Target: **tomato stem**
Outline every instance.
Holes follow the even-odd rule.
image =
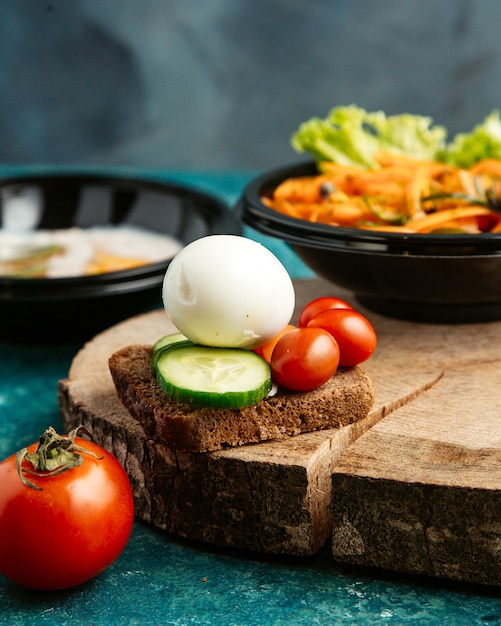
[[[81,453],[88,454],[96,458],[102,458],[75,443],[76,436],[82,432],[92,439],[90,434],[85,427],[79,426],[73,430],[66,436],[59,435],[52,426],[47,428],[41,436],[36,451],[28,454],[28,448],[24,448],[16,454],[16,465],[18,474],[21,480],[27,487],[38,490],[42,490],[42,488],[29,481],[24,474],[42,477],[53,476],[82,465],[83,459]],[[32,465],[33,470],[22,466],[24,460]]]

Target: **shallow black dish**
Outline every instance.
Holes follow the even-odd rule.
[[[307,161],[262,174],[248,184],[238,204],[237,211],[243,222],[264,234],[282,239],[291,245],[301,259],[318,275],[353,292],[360,303],[377,312],[397,318],[420,321],[453,323],[501,320],[501,234],[440,235],[426,234],[403,234],[367,231],[349,228],[334,227],[285,216],[267,207],[260,198],[269,194],[280,182],[290,177],[305,176],[317,173],[315,164]]]
[[[241,228],[233,212],[220,200],[210,195],[179,185],[127,177],[78,174],[44,174],[0,179],[0,199],[11,193],[35,192],[40,200],[40,211],[36,229],[47,229],[117,225],[129,225],[172,236],[184,244],[210,234],[241,234]],[[139,268],[97,275],[68,278],[39,278],[29,279],[0,276],[0,338],[8,340],[35,341],[39,343],[85,339],[119,321],[161,305],[161,285],[169,260],[149,264]],[[2,226],[3,204],[0,204],[0,227]]]

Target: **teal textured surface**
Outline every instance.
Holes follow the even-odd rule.
[[[327,546],[314,558],[304,560],[263,556],[213,548],[176,539],[143,523],[136,523],[129,543],[122,555],[107,571],[81,587],[58,593],[33,592],[19,587],[0,576],[0,624],[12,626],[23,624],[62,625],[68,624],[97,625],[245,625],[318,624],[363,626],[413,624],[421,626],[501,625],[501,599],[497,590],[342,567],[333,563]],[[70,364],[80,345],[70,344],[49,347],[22,345],[0,342],[0,458],[4,458],[37,439],[48,425],[61,429],[57,397],[57,381],[67,375]],[[167,177],[217,194],[233,204],[249,178],[247,174],[180,173]],[[311,275],[287,247],[277,242],[262,241],[280,257],[294,278]]]

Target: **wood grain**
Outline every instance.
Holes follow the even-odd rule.
[[[491,585],[501,585],[501,323],[448,326],[384,322],[380,328],[380,346],[377,355],[367,368],[368,374],[389,356],[394,367],[419,372],[434,362],[445,373],[437,384],[378,423],[350,446],[340,457],[334,469],[331,510],[334,517],[332,548],[335,559],[341,562]]]

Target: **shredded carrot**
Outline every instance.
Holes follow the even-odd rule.
[[[317,205],[317,219],[316,221],[328,223],[335,222],[341,225],[350,225],[355,221],[363,218],[367,213],[367,209],[362,205],[352,202],[339,202],[326,203],[323,205]]]
[[[487,158],[479,161],[470,167],[470,171],[473,176],[480,174],[485,174],[485,173],[493,175],[501,179],[501,160],[489,158]]]
[[[361,229],[366,230],[373,230],[386,232],[403,233],[416,233],[413,229],[405,226],[385,225],[380,224],[378,225],[365,224],[360,226]]]
[[[378,166],[373,169],[326,162],[320,163],[320,175],[287,179],[277,186],[272,195],[263,199],[267,206],[292,217],[328,224],[392,232],[420,233],[443,232],[466,233],[501,232],[501,160],[483,159],[467,170],[435,161],[413,159],[404,155],[380,151],[376,155]]]
[[[413,168],[417,165],[436,164],[436,162],[431,160],[419,160],[402,153],[390,152],[383,150],[378,150],[375,154],[375,158],[381,167],[384,167],[398,165]]]
[[[457,220],[465,218],[481,216],[490,214],[491,210],[481,207],[470,206],[472,207],[453,208],[435,212],[416,220],[412,221],[412,227],[415,232],[429,232],[446,224],[450,225]]]

